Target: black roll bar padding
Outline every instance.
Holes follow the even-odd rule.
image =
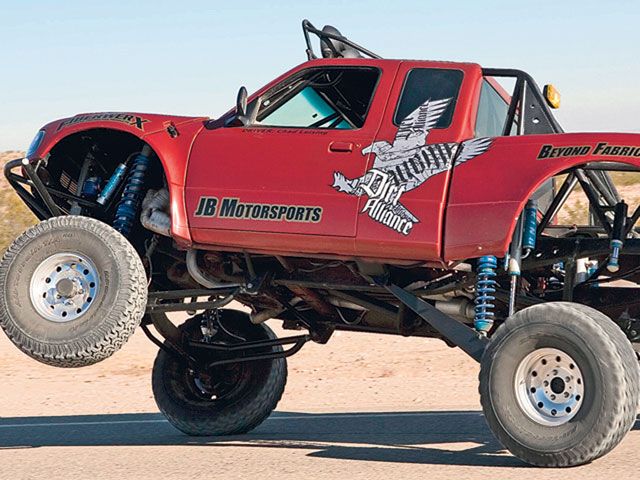
[[[350,40],[342,35],[338,35],[315,28],[306,18],[302,23],[303,31],[307,48],[306,51],[308,59],[311,60],[318,58],[313,51],[311,44],[309,33],[315,34],[319,39],[326,38],[336,40],[341,42],[372,58],[381,59],[382,57],[361,46]]]
[[[598,191],[609,206],[614,206],[622,200],[615,186],[612,189],[607,180],[608,176],[606,172],[589,170],[582,170],[588,179]]]
[[[580,169],[587,171],[607,171],[630,172],[640,172],[640,167],[634,165],[616,162],[591,162],[581,166]]]
[[[604,228],[607,234],[611,234],[612,230],[612,225],[601,206],[599,204],[598,196],[599,194],[592,185],[586,175],[585,172],[578,168],[574,172],[584,192],[588,199],[591,206],[591,211],[594,213],[598,220]]]
[[[560,210],[575,187],[578,181],[573,172],[570,172],[554,197],[538,227],[537,232],[537,237],[539,237],[549,225],[553,219],[557,216]]]
[[[629,235],[634,228],[636,223],[640,220],[640,205],[638,205],[635,210],[631,217],[629,219],[627,224],[627,228],[625,233],[625,237]]]
[[[503,128],[502,136],[509,136],[514,122],[517,111],[518,105],[523,94],[524,88],[524,81],[521,77],[517,77],[516,84],[514,90],[514,97],[512,97],[511,102],[508,109],[508,113]],[[519,125],[520,129],[522,123],[520,120]]]

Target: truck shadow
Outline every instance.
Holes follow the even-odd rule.
[[[246,435],[222,437],[190,437],[182,434],[169,425],[160,414],[127,414],[39,417],[0,418],[0,449],[14,449],[46,447],[111,446],[184,446],[226,448],[256,448],[308,450],[307,456],[318,458],[384,462],[481,466],[525,467],[526,465],[507,453],[493,437],[479,411],[452,411],[448,412],[387,412],[331,414],[310,414],[291,412],[276,412],[257,429]],[[633,429],[640,431],[640,420]]]

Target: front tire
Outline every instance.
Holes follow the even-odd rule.
[[[191,369],[185,361],[176,355],[161,349],[158,353],[153,367],[152,378],[153,393],[158,407],[172,425],[180,431],[193,436],[212,436],[231,435],[247,433],[265,420],[275,408],[284,391],[287,377],[286,358],[280,358],[228,364],[197,372]],[[222,310],[218,312],[225,331],[220,332],[225,342],[251,341],[275,339],[275,334],[264,324],[254,325],[245,313],[233,310]],[[199,317],[195,317],[180,328],[191,338],[201,340]],[[216,356],[210,356],[206,361],[216,360]],[[275,347],[272,351],[281,351],[282,347]]]
[[[119,233],[108,225],[92,218],[79,216],[61,216],[44,221],[30,228],[13,242],[0,262],[0,325],[12,342],[23,352],[42,363],[58,367],[81,367],[96,363],[109,357],[123,346],[140,323],[145,310],[147,298],[147,282],[143,265],[133,246]]]
[[[617,325],[602,313],[588,307],[570,303],[556,302],[533,306],[517,313],[500,326],[483,355],[480,374],[480,392],[482,407],[489,426],[500,442],[517,457],[532,465],[548,467],[580,466],[604,455],[614,448],[632,427],[635,421],[640,393],[640,373],[633,348]]]

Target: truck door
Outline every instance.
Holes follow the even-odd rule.
[[[356,251],[363,256],[425,260],[441,259],[442,224],[453,160],[461,140],[472,137],[472,125],[468,121],[470,104],[461,100],[469,97],[474,84],[465,77],[481,75],[478,66],[429,62],[403,62],[399,68],[390,98],[390,102],[375,140],[366,150],[371,152],[367,173],[368,178],[365,197],[359,218]]]
[[[203,130],[195,140],[190,159],[186,183],[186,201],[194,240],[199,243],[216,243],[226,234],[235,236],[231,242],[240,245],[252,246],[266,238],[258,233],[302,234],[329,237],[355,237],[359,197],[345,194],[341,189],[347,188],[338,172],[347,178],[356,178],[363,175],[367,167],[367,157],[361,154],[362,147],[372,142],[379,125],[393,79],[393,72],[385,78],[382,68],[366,66],[334,66],[304,68],[263,93],[256,124],[246,126],[239,125],[230,120],[230,124]],[[270,235],[268,248],[279,248],[277,235]]]

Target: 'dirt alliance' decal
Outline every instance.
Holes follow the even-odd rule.
[[[144,132],[144,124],[150,121],[149,120],[138,116],[126,113],[109,112],[105,113],[101,113],[84,115],[77,115],[65,120],[59,125],[57,131],[72,125],[96,121],[104,121],[124,123],[134,127]]]
[[[426,145],[427,136],[446,109],[452,99],[427,100],[401,122],[392,145],[385,141],[377,141],[362,150],[363,156],[372,153],[376,156],[372,168],[361,177],[349,180],[341,172],[334,172],[334,180],[332,186],[339,191],[358,196],[366,195],[368,198],[361,213],[367,213],[371,219],[384,225],[403,235],[409,235],[414,225],[419,222],[418,218],[399,202],[403,194],[418,187],[431,177],[447,171],[455,164],[461,164],[487,151],[492,142],[491,138],[478,138],[459,143],[445,143]]]
[[[202,196],[199,200],[194,216],[199,217],[216,217],[224,219],[234,219],[257,220],[280,221],[306,223],[317,223],[321,221],[323,209],[318,206],[305,206],[295,205],[254,203],[242,202],[237,198],[224,198],[220,201],[215,197]]]
[[[624,157],[640,157],[640,146],[630,146],[610,145],[606,142],[599,142],[596,146],[590,145],[566,146],[556,147],[553,145],[543,145],[536,159],[558,158],[593,155]]]

